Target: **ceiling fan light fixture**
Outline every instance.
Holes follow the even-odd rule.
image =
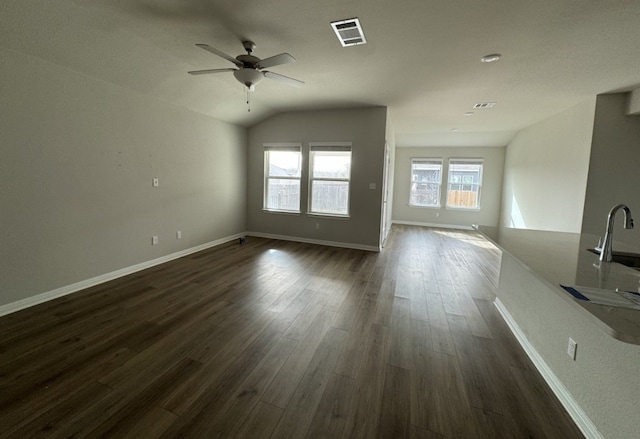
[[[233,71],[233,73],[236,79],[250,89],[253,89],[253,87],[264,79],[263,73],[255,69],[248,68],[244,68]]]

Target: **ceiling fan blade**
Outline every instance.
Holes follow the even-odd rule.
[[[255,65],[260,69],[271,67],[284,64],[291,63],[295,62],[295,58],[287,53],[283,53],[261,60]]]
[[[296,87],[301,87],[305,84],[302,81],[269,71],[263,72],[265,77],[271,79],[275,80],[284,84]]]
[[[193,71],[186,72],[192,75],[199,75],[215,73],[227,72],[231,72],[236,70],[237,69],[229,68],[224,68],[220,69],[210,69]]]
[[[203,44],[199,43],[195,45],[207,51],[223,58],[233,63],[238,66],[242,66],[242,63],[233,57],[221,51],[206,44]]]

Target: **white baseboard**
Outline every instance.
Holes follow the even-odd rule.
[[[251,236],[272,239],[288,241],[307,243],[343,248],[347,248],[370,251],[379,252],[381,249],[375,246],[362,245],[358,244],[329,241],[311,239],[281,235],[270,234],[258,232],[247,232],[247,236]]]
[[[97,285],[112,280],[176,259],[194,253],[232,241],[246,235],[242,233],[216,240],[158,258],[101,275],[72,284],[39,294],[14,302],[0,306],[0,316],[6,315],[33,306]]]
[[[534,347],[529,341],[518,325],[499,299],[495,298],[494,304],[504,320],[537,369],[578,427],[587,439],[605,439],[600,432],[564,385],[554,373]]]
[[[454,229],[463,230],[474,230],[472,226],[455,225],[434,223],[429,223],[408,221],[392,220],[392,224],[406,225],[427,227],[438,228]]]

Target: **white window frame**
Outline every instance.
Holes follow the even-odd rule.
[[[264,151],[264,180],[263,203],[263,210],[270,212],[291,213],[299,214],[300,212],[302,189],[302,168],[303,164],[302,149],[302,143],[270,143],[263,145]],[[298,202],[298,208],[294,210],[271,208],[268,206],[269,194],[269,179],[280,180],[293,180],[298,181],[300,188],[300,192]],[[269,153],[274,151],[291,152],[297,152],[299,155],[299,165],[300,173],[296,176],[275,176],[270,175],[270,162]]]
[[[447,184],[446,207],[448,209],[461,210],[471,210],[476,211],[481,209],[481,197],[483,180],[484,166],[484,159],[480,158],[450,158],[448,163],[447,178]],[[471,186],[475,189],[469,192],[476,192],[476,206],[462,206],[449,204],[449,193],[453,190],[451,185],[460,185]],[[479,178],[477,183],[462,182],[456,182],[452,181],[453,177],[453,172],[456,171],[456,165],[466,165],[474,165],[479,166]]]
[[[350,218],[350,212],[351,172],[353,163],[352,142],[309,142],[309,181],[308,214],[312,216],[322,216],[344,218]],[[315,211],[312,209],[313,203],[313,186],[314,181],[330,181],[345,182],[348,184],[347,195],[347,212],[344,214],[329,212]],[[318,178],[314,178],[314,160],[316,152],[331,152],[329,151],[344,152],[350,152],[350,158],[349,176],[346,178],[330,178],[326,177]]]
[[[442,179],[444,170],[443,162],[444,162],[443,158],[423,157],[411,158],[410,169],[410,178],[409,201],[409,205],[413,207],[430,208],[441,208]],[[438,188],[437,193],[437,204],[421,204],[414,201],[414,185],[417,183],[414,178],[414,164],[418,163],[438,165],[440,169],[439,181],[427,182],[430,184],[437,184]]]

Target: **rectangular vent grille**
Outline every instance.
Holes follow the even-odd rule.
[[[496,102],[484,102],[482,103],[477,103],[472,107],[475,109],[493,108],[496,104]]]
[[[342,46],[344,47],[365,44],[366,40],[358,18],[354,18],[350,19],[331,22],[331,25]]]

